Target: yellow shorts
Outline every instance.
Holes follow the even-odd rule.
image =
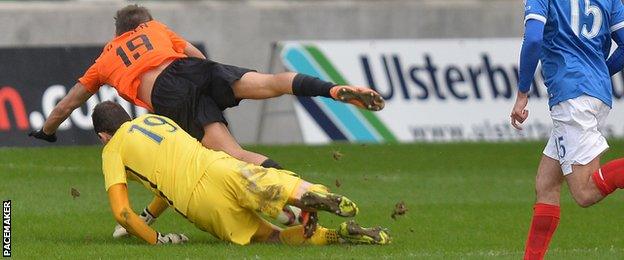
[[[242,162],[233,158],[225,158],[218,160],[211,164],[191,195],[186,217],[200,229],[210,233],[223,240],[242,245],[248,244],[263,220],[257,213],[261,213],[274,218],[280,213],[296,187],[303,181],[293,173],[285,170],[269,169]]]

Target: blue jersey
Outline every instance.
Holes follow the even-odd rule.
[[[527,0],[525,4],[525,20],[534,19],[545,23],[541,56],[542,71],[549,95],[549,103],[551,107],[563,101],[583,95],[588,95],[599,99],[608,105],[612,107],[612,90],[609,72],[606,63],[611,47],[611,33],[620,29],[624,28],[624,7],[621,0]]]

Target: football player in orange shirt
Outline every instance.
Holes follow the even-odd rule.
[[[33,131],[30,136],[52,142],[56,140],[55,132],[61,123],[77,108],[84,104],[102,85],[107,84],[115,88],[121,97],[136,105],[143,107],[153,113],[169,117],[208,148],[223,151],[240,160],[267,167],[281,168],[278,164],[265,156],[244,150],[229,132],[223,112],[226,108],[237,106],[242,99],[264,99],[289,94],[300,96],[323,96],[350,103],[360,107],[375,111],[383,109],[384,100],[378,93],[368,88],[336,85],[307,75],[294,73],[262,74],[253,70],[219,63],[209,60],[194,46],[161,23],[153,19],[147,8],[136,5],[129,5],[117,11],[115,18],[116,37],[105,46],[102,53],[64,98],[55,107],[39,131]]]
[[[31,136],[51,142],[57,141],[55,132],[61,123],[77,108],[84,104],[102,85],[107,84],[115,88],[121,97],[136,105],[146,108],[152,113],[168,117],[208,148],[225,152],[240,160],[265,167],[282,169],[279,164],[263,155],[244,150],[229,132],[223,112],[226,108],[237,106],[242,99],[264,99],[289,94],[301,96],[323,96],[375,111],[383,109],[384,101],[380,95],[371,89],[361,87],[341,86],[302,74],[293,73],[263,74],[253,70],[219,63],[209,60],[194,46],[161,23],[153,19],[147,8],[136,5],[129,5],[117,11],[115,18],[115,38],[106,44],[101,54],[63,99],[55,107],[40,130],[31,132]],[[155,216],[143,214],[146,221],[150,224]],[[146,209],[144,213],[156,204],[152,202]],[[118,226],[116,233],[124,230]]]

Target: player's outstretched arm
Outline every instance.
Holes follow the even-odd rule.
[[[618,47],[611,56],[607,59],[607,65],[611,76],[623,70],[624,68],[624,30],[620,29],[611,34],[613,40],[617,43]]]
[[[189,42],[188,43],[187,41],[186,46],[184,49],[184,54],[185,54],[190,57],[194,57],[199,58],[206,59],[205,55],[196,47]]]
[[[167,244],[165,243],[177,244],[186,242],[188,239],[184,234],[166,234],[164,235],[157,232],[148,226],[146,222],[133,212],[130,206],[128,198],[127,185],[120,183],[109,187],[108,192],[111,208],[116,221],[132,234],[151,244]]]
[[[108,189],[109,200],[114,217],[117,222],[128,230],[132,234],[151,244],[156,244],[158,236],[156,231],[152,229],[141,219],[132,210],[129,204],[127,186],[124,184],[115,184]]]
[[[55,133],[61,123],[68,118],[72,111],[84,104],[93,94],[87,90],[85,86],[80,83],[76,83],[66,96],[57,104],[45,122],[43,128],[37,131],[31,132],[29,135],[36,138],[52,142],[56,141]]]
[[[155,196],[151,203],[146,207],[150,214],[155,218],[159,217],[169,206],[169,204],[163,199],[157,196]]]
[[[151,203],[147,206],[139,216],[147,225],[151,225],[155,222],[157,217],[161,215],[170,205],[163,199],[157,196],[155,196]],[[121,225],[117,224],[114,229],[113,238],[121,238],[129,235],[128,231]]]

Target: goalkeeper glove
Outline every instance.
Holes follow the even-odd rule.
[[[48,142],[56,142],[57,140],[55,133],[53,133],[49,135],[44,132],[43,133],[43,129],[41,129],[37,131],[33,131],[28,134],[28,136],[31,136],[38,139],[44,140]]]
[[[139,214],[139,218],[140,218],[146,222],[146,224],[150,225],[156,221],[156,217],[155,217],[149,213],[149,212],[146,207],[140,215]],[[119,224],[117,224],[114,229],[113,236],[113,238],[119,238],[124,237],[129,235],[129,234],[125,228]]]
[[[174,234],[172,233],[163,235],[160,233],[158,233],[157,244],[181,244],[186,242],[189,241],[188,237],[187,237],[183,234]]]

